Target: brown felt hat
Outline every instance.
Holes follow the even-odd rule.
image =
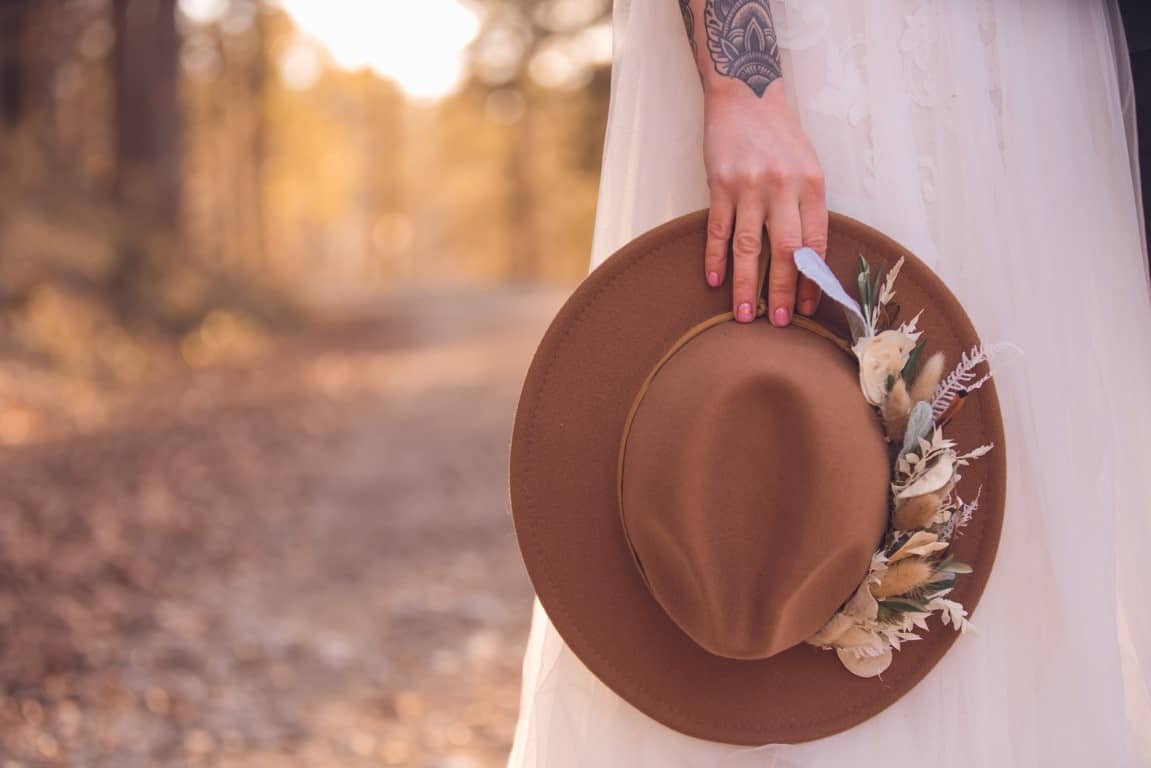
[[[777,329],[763,317],[744,325],[730,319],[730,288],[710,289],[701,277],[707,211],[698,211],[665,223],[629,242],[589,275],[560,310],[535,353],[517,409],[511,452],[511,502],[517,536],[532,584],[552,622],[574,653],[610,688],[650,717],[690,736],[743,745],[804,742],[848,729],[888,707],[926,675],[959,636],[933,613],[919,639],[900,646],[881,675],[865,678],[848,671],[835,653],[807,642],[837,614],[861,587],[892,523],[895,447],[886,435],[880,410],[864,398],[845,313],[826,296],[812,320]],[[996,445],[942,490],[981,502],[946,554],[971,567],[946,595],[973,611],[991,572],[1004,512],[1005,472],[1002,425],[994,384],[989,381],[947,413],[947,438],[964,447]],[[854,220],[832,213],[826,264],[853,294],[860,260],[889,267],[904,258],[898,281],[898,315],[918,320],[927,353],[940,351],[950,366],[981,342],[958,300],[928,267],[888,237]]]

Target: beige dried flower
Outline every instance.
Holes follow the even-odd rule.
[[[886,648],[874,655],[862,655],[851,649],[837,649],[837,654],[841,662],[847,670],[859,677],[864,678],[876,677],[884,672],[892,663],[893,657],[892,648]]]
[[[916,477],[910,484],[898,491],[896,495],[896,500],[918,496],[937,491],[949,485],[954,480],[956,459],[954,452],[949,450],[939,453],[931,461],[928,469],[921,472],[917,471]]]
[[[869,404],[876,406],[881,405],[888,393],[888,382],[891,377],[899,377],[910,353],[916,342],[912,336],[900,330],[885,330],[874,336],[862,338],[858,341],[854,349],[860,364],[860,383],[865,398]]]
[[[842,611],[846,615],[857,619],[874,620],[878,615],[878,603],[870,590],[870,578],[860,584],[852,598],[846,603]]]
[[[889,566],[905,558],[915,556],[926,557],[947,548],[948,542],[940,541],[937,534],[926,531],[918,531],[911,536],[897,551],[888,558]]]
[[[877,634],[857,627],[846,635],[836,649],[838,657],[846,669],[859,677],[868,678],[877,676],[889,667],[893,658],[892,649],[884,639]]]
[[[833,647],[837,641],[851,628],[855,625],[856,620],[839,611],[820,630],[806,641],[811,644],[823,648]]]

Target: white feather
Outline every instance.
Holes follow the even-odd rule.
[[[808,247],[801,247],[794,252],[795,263],[798,270],[805,276],[817,284],[824,294],[830,297],[856,318],[865,328],[867,324],[859,305],[845,290],[832,271],[818,254],[812,249]]]

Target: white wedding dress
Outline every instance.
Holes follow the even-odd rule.
[[[1000,356],[996,369],[1006,426],[1009,482],[1006,521],[994,574],[973,618],[979,633],[966,635],[920,685],[880,715],[841,734],[805,744],[739,748],[684,736],[644,716],[599,682],[569,650],[536,601],[524,666],[522,708],[509,764],[513,768],[880,767],[1151,766],[1151,300],[1134,166],[1132,93],[1118,12],[1101,0],[790,0],[773,2],[788,95],[824,165],[830,206],[888,233],[924,259],[961,299],[986,342],[1010,342],[1022,352]],[[591,263],[593,267],[634,236],[662,222],[709,204],[702,155],[702,95],[675,0],[616,0],[611,103]]]

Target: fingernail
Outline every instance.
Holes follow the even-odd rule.
[[[714,271],[709,271],[707,274],[707,281],[710,286],[715,287],[719,286],[720,282],[718,272]]]
[[[783,307],[778,307],[773,314],[773,321],[776,326],[780,327],[787,326],[789,319],[789,311]]]
[[[750,322],[753,318],[753,310],[751,304],[747,302],[743,302],[738,306],[736,316],[740,322]]]
[[[803,314],[808,315],[812,314],[815,308],[815,304],[814,300],[807,299],[803,301],[800,305],[800,310]]]

